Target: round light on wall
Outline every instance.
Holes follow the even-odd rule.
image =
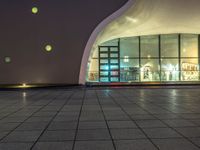
[[[39,10],[38,9],[37,7],[33,7],[32,9],[32,13],[35,14],[37,14]]]
[[[45,46],[45,50],[48,52],[51,52],[53,50],[52,46],[48,44],[48,45]]]
[[[9,57],[5,57],[4,59],[5,63],[10,63],[11,62],[11,58]]]

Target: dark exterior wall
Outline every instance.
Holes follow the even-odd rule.
[[[30,83],[51,84],[78,84],[80,66],[83,52],[86,44],[92,32],[101,21],[124,5],[127,0],[37,0],[39,1],[31,0],[1,0],[0,3],[0,84]],[[45,52],[44,48],[49,42],[53,47],[53,51],[50,53]],[[39,9],[39,13],[36,15],[31,14],[31,8],[36,5]],[[8,64],[4,63],[4,56],[11,56],[12,62]]]

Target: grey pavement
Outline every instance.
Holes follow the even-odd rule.
[[[156,87],[121,87],[109,88],[105,87],[87,88],[68,88],[17,90],[8,90],[0,91],[0,150],[196,150],[200,149],[200,86],[190,86]]]

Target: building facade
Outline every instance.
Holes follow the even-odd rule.
[[[101,30],[92,46],[87,64],[86,78],[86,82],[93,83],[111,83],[115,82],[132,83],[190,83],[199,83],[200,79],[199,65],[200,63],[200,25],[200,1],[196,0],[188,1],[176,0],[178,1],[170,0],[139,0],[131,1],[131,6],[121,15],[117,19],[113,20],[105,27]]]
[[[9,84],[43,84],[54,84],[58,85],[62,84],[66,85],[70,84],[75,85],[79,84],[79,75],[82,57],[88,40],[92,32],[97,26],[102,21],[108,16],[122,7],[128,0],[88,0],[84,1],[80,0],[52,0],[48,1],[38,0],[19,0],[15,1],[11,0],[0,0],[0,17],[1,21],[0,26],[0,85]]]
[[[53,1],[34,1],[30,0],[22,1],[2,0],[0,3],[0,16],[1,20],[0,29],[0,85],[7,84],[62,84],[66,85],[70,84],[101,83],[110,83],[115,82],[134,83],[165,82],[180,83],[192,82],[199,83],[199,61],[200,9],[200,0],[189,0],[187,1],[179,0],[95,0],[79,1],[81,0],[65,1],[61,0]]]

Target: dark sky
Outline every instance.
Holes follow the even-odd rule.
[[[0,3],[0,71],[1,69],[0,78],[0,83],[4,84],[13,83],[63,83],[74,84],[78,83],[78,79],[82,54],[90,35],[97,25],[105,18],[125,4],[126,0],[1,0]],[[51,44],[54,50],[50,53],[45,52],[44,48],[46,44]],[[39,8],[39,13],[35,15],[31,13],[31,9],[35,6]],[[11,63],[7,64],[3,61],[5,56],[11,57]]]

